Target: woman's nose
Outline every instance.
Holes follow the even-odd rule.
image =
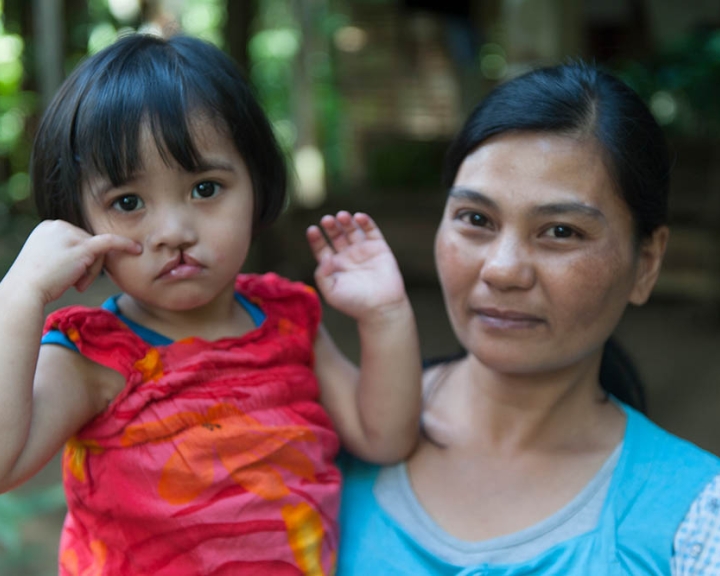
[[[535,269],[527,247],[516,237],[509,233],[499,235],[493,242],[486,246],[486,253],[480,272],[480,277],[482,281],[499,290],[528,289],[535,284]]]
[[[151,230],[148,236],[150,246],[155,249],[168,248],[175,250],[180,249],[184,249],[196,243],[198,239],[196,228],[192,216],[190,207],[184,207],[169,208],[159,211],[151,224]]]

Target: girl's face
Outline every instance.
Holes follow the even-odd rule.
[[[497,136],[485,142],[464,160],[451,190],[436,238],[435,257],[446,304],[453,328],[463,346],[487,367],[505,373],[528,374],[552,371],[599,360],[603,344],[615,328],[628,302],[640,304],[647,299],[656,279],[668,232],[663,227],[649,242],[635,246],[632,217],[623,199],[616,193],[595,142],[548,134],[517,133]]]
[[[105,269],[121,290],[147,306],[174,311],[185,311],[210,304],[221,294],[232,294],[235,278],[247,256],[252,234],[253,206],[253,187],[246,165],[228,136],[215,128],[211,122],[197,118],[191,125],[194,140],[201,158],[201,168],[196,172],[188,172],[174,162],[169,154],[170,166],[164,162],[147,125],[141,132],[140,147],[144,168],[123,186],[114,189],[107,179],[95,179],[83,186],[83,208],[90,227],[94,234],[109,232],[130,238],[143,245],[143,252],[138,256],[112,252],[105,257]]]

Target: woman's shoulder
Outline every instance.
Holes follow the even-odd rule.
[[[674,547],[672,571],[675,575],[707,573],[703,571],[713,569],[720,572],[720,509],[720,474],[712,479],[694,501],[677,532],[674,541]]]
[[[673,434],[651,419],[628,405],[621,404],[628,418],[626,440],[630,440],[631,444],[638,448],[636,456],[641,460],[651,460],[657,464],[676,468],[681,463],[683,468],[694,467],[707,469],[713,476],[720,473],[720,457],[704,449],[690,441]]]

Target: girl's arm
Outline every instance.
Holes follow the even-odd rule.
[[[321,400],[331,417],[346,448],[361,458],[383,464],[402,460],[412,451],[418,439],[421,404],[421,361],[417,330],[413,313],[396,260],[379,230],[368,215],[340,212],[335,216],[324,216],[320,224],[327,237],[315,226],[309,228],[307,234],[311,249],[318,262],[315,278],[319,290],[329,304],[357,321],[361,349],[359,370],[340,352],[322,327],[315,343],[316,369],[321,391]]]
[[[26,479],[41,468],[73,433],[104,407],[107,385],[93,386],[99,375],[108,376],[115,384],[119,375],[108,369],[93,364],[79,355],[52,345],[40,347],[45,305],[58,298],[73,284],[80,290],[87,288],[101,270],[104,255],[111,250],[121,250],[137,255],[142,248],[127,238],[111,235],[92,236],[80,229],[61,221],[45,221],[32,232],[13,265],[0,284],[0,365],[3,371],[0,392],[0,491],[6,491]]]

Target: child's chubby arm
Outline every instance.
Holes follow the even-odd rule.
[[[310,247],[318,262],[315,274],[316,284],[328,304],[356,320],[360,339],[360,369],[350,362],[337,348],[322,326],[315,344],[316,369],[321,391],[321,400],[331,417],[345,447],[359,457],[380,464],[397,462],[408,456],[415,446],[418,438],[421,403],[421,362],[418,335],[414,316],[396,260],[378,228],[368,215],[359,213],[353,215],[343,211],[334,216],[324,216],[319,223],[326,235],[327,240],[318,226],[312,226],[306,231]]]
[[[84,291],[100,272],[105,254],[113,249],[139,255],[143,248],[130,239],[108,234],[94,236],[63,221],[45,221],[38,225],[28,238],[22,250],[0,284],[0,365],[2,369],[0,394],[0,492],[13,488],[36,472],[53,456],[66,440],[96,414],[100,412],[123,384],[119,373],[93,363],[76,353],[54,345],[40,346],[45,306],[62,295],[71,286]]]

